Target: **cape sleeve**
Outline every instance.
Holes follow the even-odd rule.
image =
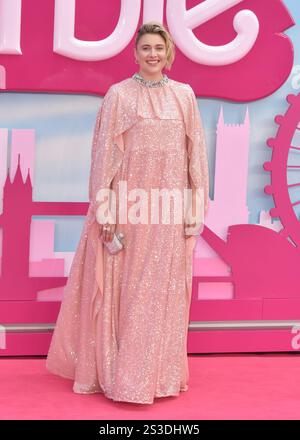
[[[189,178],[193,183],[195,187],[203,190],[204,212],[204,217],[206,213],[209,205],[209,177],[208,164],[205,135],[199,110],[196,97],[193,89],[189,86],[190,91],[189,102],[189,109],[187,121],[187,130],[188,140],[187,144],[188,160],[188,168]]]
[[[118,143],[116,137],[116,126],[118,110],[118,92],[113,84],[108,90],[103,99],[102,104],[98,112],[94,129],[92,145],[89,185],[89,200],[94,214],[96,213],[97,205],[96,197],[97,193],[100,189],[109,188],[114,177],[118,170],[123,158],[123,152]]]

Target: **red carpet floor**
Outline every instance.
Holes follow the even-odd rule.
[[[119,419],[174,420],[231,419],[300,419],[300,353],[274,354],[235,354],[197,355],[189,356],[190,376],[189,390],[178,397],[157,398],[152,405],[147,405],[113,401],[102,394],[79,395],[72,392],[72,381],[50,374],[45,368],[45,358],[0,358],[0,420],[25,419],[31,420],[44,419],[65,419],[69,420],[82,419],[110,420]]]

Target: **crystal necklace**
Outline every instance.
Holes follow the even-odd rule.
[[[163,79],[161,80],[147,80],[142,77],[137,71],[132,77],[135,80],[143,85],[147,87],[160,87],[167,83],[169,80],[168,76],[165,74],[163,74]]]

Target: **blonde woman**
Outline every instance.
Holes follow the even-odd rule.
[[[136,35],[134,54],[137,70],[132,76],[112,85],[106,93],[97,117],[93,139],[89,188],[90,204],[78,247],[75,254],[49,351],[46,366],[53,373],[73,380],[73,391],[77,393],[102,393],[112,400],[146,404],[152,404],[155,397],[176,396],[188,389],[189,375],[187,353],[187,338],[192,281],[192,256],[196,238],[203,230],[203,218],[208,206],[208,168],[203,129],[195,95],[189,84],[172,80],[163,70],[170,70],[175,57],[174,46],[171,36],[161,23],[151,22],[143,25]],[[170,217],[165,221],[160,217],[161,205],[151,197],[154,189],[172,191],[183,199],[185,188],[192,191],[191,200],[195,208],[197,188],[202,196],[202,216],[193,217],[183,208],[180,222],[174,221],[175,203],[170,203]],[[126,185],[127,195],[139,193],[141,198],[146,195],[147,207],[137,199],[128,196],[126,221],[120,219],[122,214],[120,188],[121,183]],[[110,253],[107,246],[119,232],[123,233],[123,248],[115,254]],[[111,190],[106,198],[108,215],[105,220],[100,211],[102,190]],[[153,221],[152,207],[159,213],[159,221]]]

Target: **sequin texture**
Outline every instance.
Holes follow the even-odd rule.
[[[73,392],[85,394],[100,392],[112,400],[151,404],[156,397],[175,396],[188,389],[189,375],[187,353],[187,338],[192,280],[192,258],[196,237],[185,238],[182,224],[117,224],[117,230],[124,233],[124,250],[114,255],[109,254],[99,238],[98,230],[99,226],[95,217],[97,206],[96,194],[99,189],[112,186],[118,196],[118,185],[121,180],[127,182],[127,191],[136,188],[143,188],[148,195],[152,188],[174,188],[181,190],[189,187],[189,179],[204,190],[206,212],[208,205],[208,169],[204,135],[196,99],[192,87],[169,78],[158,87],[151,87],[131,77],[111,86],[104,98],[96,119],[92,148],[89,190],[90,203],[83,229],[64,291],[64,296],[49,350],[46,365],[47,369],[53,373],[73,380]]]

